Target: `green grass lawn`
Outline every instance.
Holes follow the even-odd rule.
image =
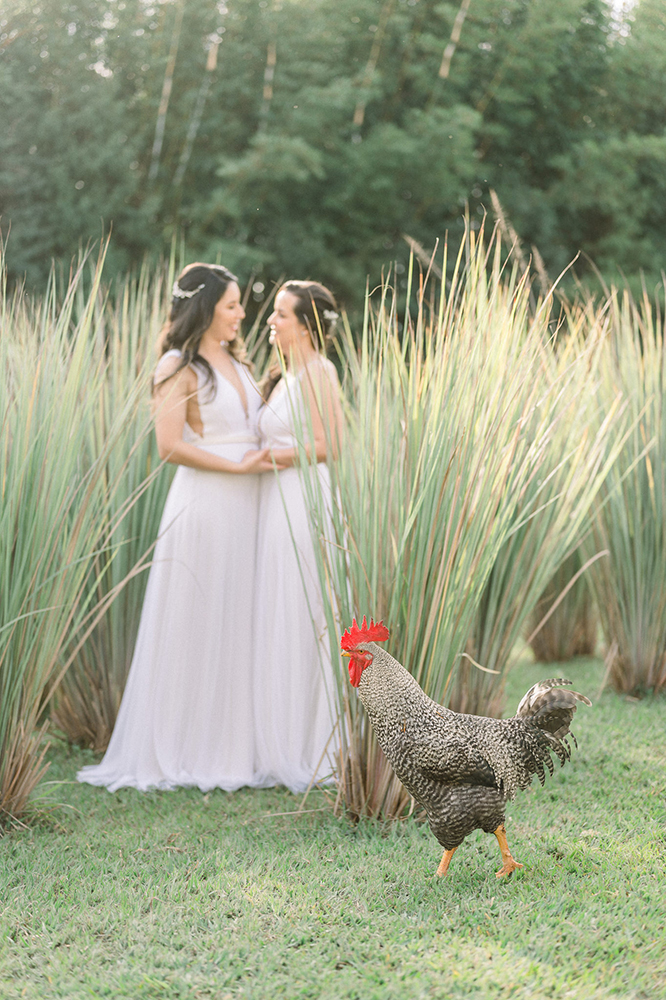
[[[108,792],[72,782],[77,768],[93,756],[61,745],[52,749],[50,779],[64,779],[53,794],[74,809],[57,812],[61,825],[11,831],[0,839],[0,994],[1,998],[200,998],[400,998],[666,998],[666,701],[631,702],[606,691],[597,702],[601,664],[583,660],[562,667],[522,665],[511,679],[508,702],[511,713],[525,689],[537,679],[563,673],[596,703],[578,710],[575,727],[580,749],[543,789],[538,784],[508,806],[507,833],[514,856],[526,866],[509,880],[495,880],[500,858],[495,838],[477,832],[455,854],[447,880],[434,877],[442,851],[426,827],[411,819],[391,827],[333,818],[320,792],[309,796],[306,814],[294,816],[300,800],[284,790],[200,793],[189,789],[168,793]]]

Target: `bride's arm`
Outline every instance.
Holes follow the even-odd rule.
[[[339,385],[334,371],[330,375],[318,365],[306,370],[303,379],[303,395],[309,412],[311,431],[310,442],[305,444],[304,450],[309,460],[312,456],[313,445],[317,462],[324,462],[329,457],[334,459],[338,457],[342,430],[342,414]],[[293,449],[271,449],[271,455],[277,464],[284,467],[297,465],[299,460],[298,450]]]
[[[171,378],[163,379],[168,373],[163,370],[159,373],[162,378],[156,385],[153,398],[153,410],[159,458],[170,463],[182,465],[202,470],[240,474],[268,471],[273,468],[268,449],[248,451],[241,462],[234,462],[210,453],[183,440],[183,434],[186,421],[188,400],[196,396],[197,386],[196,376],[190,368],[184,368]]]

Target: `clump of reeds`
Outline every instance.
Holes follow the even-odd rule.
[[[52,715],[55,724],[73,742],[100,751],[106,750],[115,722],[135,646],[147,576],[148,557],[156,540],[164,502],[171,480],[171,469],[160,461],[151,427],[150,405],[151,380],[157,357],[156,342],[167,312],[168,294],[173,278],[173,266],[151,273],[144,267],[137,278],[126,278],[114,293],[99,302],[96,335],[98,347],[104,353],[106,364],[86,442],[86,462],[93,466],[104,451],[106,480],[117,484],[106,510],[106,530],[114,544],[95,555],[95,596],[100,601],[117,594],[107,611],[76,654],[56,694]],[[128,414],[111,448],[104,447],[120,409]],[[133,398],[135,404],[127,413],[127,399]]]
[[[95,554],[110,545],[108,512],[115,485],[105,463],[133,401],[131,388],[110,426],[95,461],[88,461],[88,438],[106,373],[106,360],[95,339],[96,302],[101,274],[101,258],[82,308],[75,308],[85,272],[83,262],[72,276],[62,303],[52,282],[45,296],[32,302],[20,289],[8,296],[4,281],[0,301],[0,424],[3,428],[0,455],[0,768],[0,817],[17,816],[25,809],[31,793],[44,770],[44,712],[68,664],[65,649],[73,651],[104,608],[95,599]]]
[[[598,362],[603,343],[604,326],[595,310],[562,313],[555,332],[551,328],[549,299],[534,307],[528,332],[545,346],[531,377],[538,380],[549,403],[541,418],[550,423],[534,470],[515,510],[516,522],[498,552],[481,599],[467,649],[471,656],[458,670],[451,705],[461,711],[495,715],[500,713],[503,705],[503,678],[517,652],[524,648],[524,635],[530,645],[545,628],[556,612],[563,594],[557,594],[549,609],[542,610],[543,593],[553,580],[546,575],[548,568],[557,575],[580,541],[589,534],[590,502],[599,489],[619,447],[616,429],[622,407],[620,399],[609,400],[606,409],[595,396]],[[594,549],[578,572],[582,575],[604,552]],[[493,674],[472,670],[473,660],[497,671]],[[527,440],[534,433],[528,420],[522,428]],[[561,547],[567,538],[572,545],[567,551]],[[575,497],[585,498],[579,507]]]
[[[377,301],[369,301],[360,346],[348,334],[339,344],[346,376],[347,438],[334,465],[333,535],[321,545],[320,575],[327,598],[331,655],[338,661],[339,630],[363,614],[384,620],[391,631],[389,648],[434,699],[457,709],[487,714],[498,709],[502,682],[513,648],[549,580],[580,539],[586,517],[611,460],[607,438],[612,419],[599,420],[595,397],[580,395],[595,344],[581,350],[565,369],[553,367],[548,309],[530,313],[528,280],[503,267],[499,239],[493,236],[489,251],[470,234],[460,252],[449,291],[442,280],[433,296],[420,284],[414,319],[406,312],[401,333],[395,295],[384,285]],[[398,815],[406,804],[406,793],[384,761],[343,670],[338,677],[340,798],[355,815]],[[312,497],[312,506],[320,537],[329,531],[323,512],[324,498]]]
[[[635,695],[666,688],[666,485],[666,354],[664,350],[664,318],[646,294],[638,304],[626,293],[611,292],[608,303],[609,332],[600,359],[599,395],[606,403],[620,393],[627,404],[631,430],[624,437],[618,461],[612,465],[597,502],[591,546],[609,549],[610,557],[595,564],[591,577],[609,656],[610,679],[616,690]]]

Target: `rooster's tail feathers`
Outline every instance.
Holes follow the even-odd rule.
[[[564,737],[571,735],[575,746],[576,742],[569,729],[579,701],[589,706],[591,702],[587,697],[575,691],[566,689],[572,682],[566,679],[560,678],[537,682],[525,695],[518,706],[516,717],[531,721],[549,737],[549,741],[562,762],[570,757],[571,750]]]

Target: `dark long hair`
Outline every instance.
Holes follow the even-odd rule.
[[[279,291],[286,291],[295,296],[294,312],[301,324],[307,328],[313,345],[318,350],[325,353],[338,317],[338,308],[333,294],[321,283],[310,281],[290,280],[282,285]],[[260,386],[262,398],[266,401],[279,381],[282,373],[280,365],[276,364],[270,367]]]
[[[163,334],[161,354],[173,349],[181,351],[181,359],[176,369],[162,381],[167,381],[188,365],[200,368],[205,376],[205,383],[211,396],[215,395],[216,385],[214,373],[208,361],[198,353],[202,337],[212,323],[216,305],[231,283],[239,283],[236,277],[224,266],[197,262],[189,265],[182,271],[173,289],[195,293],[190,297],[173,296],[168,324]],[[237,360],[247,364],[244,343],[237,337],[228,344],[229,353]]]

